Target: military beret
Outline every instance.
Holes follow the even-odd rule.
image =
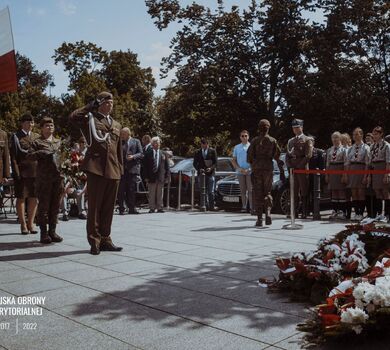
[[[259,123],[259,127],[265,127],[270,128],[271,124],[270,123],[267,119],[261,119]]]
[[[24,114],[19,118],[19,122],[22,123],[28,121],[34,121],[34,119],[33,115],[29,112],[28,112]]]
[[[304,121],[300,119],[294,119],[292,122],[292,127],[303,127],[304,123]]]
[[[113,95],[109,92],[102,92],[97,95],[97,100],[101,103],[107,100],[111,100],[113,99]]]

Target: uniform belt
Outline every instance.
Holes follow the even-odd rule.
[[[350,162],[351,165],[359,164],[360,165],[364,165],[367,163],[361,162]]]
[[[328,164],[333,165],[342,165],[345,163],[343,162],[331,162]]]
[[[372,161],[373,164],[386,163],[386,161],[382,160],[378,160],[380,161]]]

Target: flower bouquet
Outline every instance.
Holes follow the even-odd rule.
[[[346,280],[342,282],[330,292],[325,304],[319,305],[315,308],[315,314],[313,318],[305,323],[298,326],[298,330],[307,332],[305,339],[309,345],[319,344],[324,342],[330,338],[344,338],[348,336],[365,335],[379,331],[386,331],[390,330],[390,258],[384,256],[381,260],[377,261],[374,267],[364,276],[359,278]],[[390,256],[390,250],[384,254]]]

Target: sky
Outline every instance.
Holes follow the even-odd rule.
[[[169,44],[175,33],[179,28],[176,24],[162,31],[157,29],[148,13],[144,0],[4,0],[0,0],[0,10],[8,6],[10,10],[16,51],[29,57],[39,70],[47,70],[53,75],[55,86],[50,92],[57,96],[67,92],[68,78],[61,64],[55,65],[52,58],[55,49],[59,47],[63,42],[90,41],[108,51],[115,50],[130,50],[138,55],[141,67],[152,67],[157,84],[155,92],[158,95],[162,94],[162,90],[173,77],[174,72],[164,80],[159,79],[159,72],[161,59],[170,53]],[[245,8],[251,0],[225,0],[226,7],[230,8],[233,4]],[[217,5],[217,0],[197,0],[196,2],[209,6]],[[193,0],[180,0],[183,5],[189,4]]]

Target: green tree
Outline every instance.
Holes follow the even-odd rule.
[[[94,44],[82,41],[74,43],[64,43],[56,50],[53,57],[56,64],[62,63],[69,75],[70,82],[69,90],[75,92],[74,96],[68,95],[64,102],[70,104],[72,108],[90,102],[100,91],[107,90],[112,92],[115,98],[113,115],[122,125],[131,127],[135,134],[139,136],[144,132],[154,133],[160,129],[153,111],[153,90],[156,85],[150,68],[142,68],[136,54],[129,51],[117,51],[107,52]]]

